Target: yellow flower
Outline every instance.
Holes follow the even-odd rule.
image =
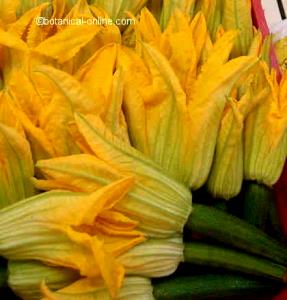
[[[231,31],[223,32],[213,45],[210,40],[203,15],[200,13],[196,15],[190,24],[184,15],[178,12],[173,15],[166,30],[161,34],[152,15],[146,9],[142,13],[142,18],[136,28],[136,33],[141,41],[136,49],[141,55],[143,63],[127,52],[130,61],[136,61],[137,68],[139,75],[132,78],[132,63],[128,64],[126,59],[123,64],[126,72],[125,83],[129,90],[126,94],[127,122],[132,137],[131,141],[134,146],[142,151],[164,168],[165,172],[193,189],[197,189],[205,183],[209,174],[213,159],[218,132],[227,97],[242,77],[250,72],[257,63],[256,57],[246,56],[228,60],[238,33]],[[136,123],[131,114],[144,116]],[[152,33],[147,30],[149,24],[152,24]],[[144,135],[141,140],[132,138]],[[137,108],[130,107],[137,101]]]
[[[36,18],[42,15],[44,8],[48,6],[44,4],[33,8],[9,25],[6,30],[0,28],[0,44],[3,50],[0,54],[2,60],[3,55],[3,91],[1,97],[5,99],[1,104],[0,121],[25,133],[30,142],[34,160],[78,153],[79,151],[67,132],[67,125],[73,118],[73,109],[83,112],[90,111],[90,105],[96,106],[93,98],[89,103],[88,98],[85,99],[86,110],[82,110],[77,107],[77,103],[71,101],[57,90],[57,85],[44,77],[38,69],[39,65],[46,64],[54,66],[67,72],[74,73],[93,55],[94,51],[111,42],[120,42],[120,31],[115,25],[105,27],[94,25],[65,26],[55,25],[40,26],[36,25]],[[85,17],[95,17],[94,8],[90,6],[84,1],[78,1],[65,18],[80,17],[85,11]],[[52,17],[64,17],[64,12],[59,1],[55,1]],[[116,83],[121,81],[118,75],[114,79],[115,83],[114,91],[118,89]],[[69,84],[68,79],[64,78],[65,87]],[[9,111],[10,120],[4,112]],[[73,85],[76,79],[71,76]],[[81,67],[82,71],[86,66]]]
[[[65,287],[80,279],[79,273],[75,270],[70,269],[62,267],[55,267],[46,265],[38,261],[16,261],[12,260],[8,262],[8,283],[9,287],[13,290],[15,294],[24,300],[39,300],[42,295],[40,285],[44,282],[52,291],[57,290]]]
[[[37,188],[46,190],[61,189],[66,189],[79,192],[92,192],[102,186],[123,178],[126,176],[135,176],[135,186],[125,199],[118,203],[117,207],[121,212],[126,213],[140,221],[139,228],[146,232],[151,236],[163,238],[172,236],[176,233],[182,233],[183,227],[191,210],[191,195],[189,191],[180,184],[164,174],[164,170],[158,165],[138,151],[113,135],[103,123],[99,117],[91,115],[86,117],[79,115],[75,117],[78,132],[74,133],[74,137],[83,151],[88,153],[39,161],[36,165],[37,169],[44,175],[46,180],[34,180]]]
[[[287,90],[287,74],[285,71],[279,84],[274,70],[270,73],[266,64],[262,63],[262,75],[257,87],[259,91],[266,86],[270,89],[268,95],[264,97],[255,110],[249,116],[246,121],[244,141],[244,175],[245,179],[254,180],[267,185],[272,186],[278,179],[282,171],[286,157],[287,151]]]
[[[257,62],[256,58],[246,56],[240,57],[229,61],[225,63],[231,49],[232,41],[232,33],[230,32],[222,36],[222,38],[217,42],[213,53],[212,52],[204,65],[203,65],[201,74],[199,75],[192,88],[192,92],[188,103],[189,115],[189,128],[190,132],[189,137],[189,164],[190,168],[189,183],[193,190],[198,188],[204,184],[208,176],[212,164],[218,132],[223,112],[226,102],[227,96],[239,80],[255,66]]]
[[[41,161],[36,165],[48,180],[36,180],[37,188],[71,190],[71,192],[51,191],[22,201],[1,211],[0,221],[0,254],[9,259],[24,260],[35,259],[52,265],[74,269],[89,282],[91,278],[103,278],[111,294],[114,297],[121,286],[125,274],[154,277],[163,276],[173,273],[183,258],[182,230],[191,209],[191,195],[185,188],[164,174],[162,169],[149,159],[110,133],[98,116],[76,116],[77,132],[73,132],[81,149],[86,149],[92,154],[82,154]],[[132,180],[125,177],[133,175],[135,183],[131,189]],[[12,225],[14,234],[12,238],[8,237]]]
[[[44,285],[42,289],[45,296],[41,300],[78,300],[80,296],[82,300],[107,300],[111,299],[106,288],[104,287],[102,282],[96,281],[91,280],[80,280],[72,285],[66,288],[64,288],[56,292],[50,292]],[[126,277],[124,281],[121,289],[117,298],[114,299],[123,300],[137,300],[141,299],[148,300],[154,300],[151,283],[149,279],[142,277]]]
[[[53,299],[51,300],[59,299],[78,300],[80,296],[83,299],[97,299],[101,300],[110,298],[108,291],[105,286],[104,282],[100,279],[94,280],[80,278],[79,274],[75,271],[70,269],[45,265],[42,263],[34,261],[10,261],[8,266],[9,270],[9,286],[21,299],[26,300]],[[143,277],[129,276],[124,279],[123,284],[116,299],[125,299],[129,300],[134,299],[154,299],[152,295],[152,287],[149,279]]]
[[[120,288],[124,273],[132,275],[154,277],[163,276],[173,273],[183,258],[182,230],[191,209],[191,194],[182,186],[164,174],[161,167],[112,134],[99,118],[94,115],[86,116],[76,115],[76,123],[70,129],[80,149],[90,154],[80,154],[39,161],[36,166],[47,179],[35,180],[36,186],[41,189],[64,189],[72,192],[49,192],[23,201],[17,206],[13,206],[1,211],[1,220],[0,229],[2,236],[0,254],[10,259],[36,259],[54,266],[74,269],[96,288],[95,280],[104,279],[112,296]],[[127,196],[120,200],[131,184],[126,176],[135,176],[135,184]],[[15,234],[12,239],[7,237],[12,225]],[[148,239],[141,246],[145,235]]]
[[[1,238],[0,254],[4,257],[17,260],[30,259],[39,260],[55,266],[60,266],[78,270],[81,276],[102,278],[108,287],[110,294],[114,297],[121,286],[124,276],[124,268],[117,258],[121,254],[145,240],[144,235],[135,229],[137,223],[114,209],[115,204],[121,200],[133,183],[132,178],[127,178],[107,186],[93,193],[86,195],[69,192],[48,192],[19,202],[2,210],[1,215]],[[10,233],[13,226],[13,237]]]
[[[237,195],[240,191],[243,178],[243,153],[242,136],[244,117],[239,107],[244,100],[240,99],[239,104],[236,99],[230,99],[230,107],[228,107],[225,114],[222,119],[216,144],[216,147],[214,159],[212,167],[207,184],[208,189],[213,196],[216,197],[228,199]],[[249,102],[250,97],[246,98]]]
[[[34,160],[79,153],[80,151],[68,132],[68,126],[73,120],[73,112],[99,114],[112,133],[126,143],[134,146],[161,166],[166,173],[182,183],[196,189],[203,185],[207,178],[212,162],[217,134],[226,98],[236,81],[256,63],[255,58],[243,57],[227,62],[236,37],[234,32],[222,33],[214,45],[210,40],[203,15],[198,13],[190,24],[185,16],[179,12],[173,15],[166,30],[162,34],[156,22],[147,10],[143,10],[142,18],[136,31],[140,38],[136,46],[137,55],[134,51],[116,44],[105,45],[109,39],[109,33],[103,31],[108,38],[101,42],[101,34],[103,29],[99,26],[68,26],[63,29],[57,28],[56,33],[43,35],[43,40],[34,40],[32,47],[24,43],[17,34],[19,28],[25,28],[29,25],[27,17],[23,15],[24,20],[13,26],[14,31],[4,32],[3,36],[12,37],[16,41],[7,46],[7,39],[2,43],[14,51],[16,46],[30,56],[18,72],[14,71],[10,74],[5,83],[8,89],[13,89],[14,97],[20,104],[15,111],[31,144]],[[18,77],[27,78],[30,93],[37,96],[33,97],[34,111],[28,111],[27,101],[20,102],[23,87],[13,84]],[[70,16],[93,15],[96,11],[84,1],[79,1],[69,13]],[[92,46],[94,50],[99,49],[83,63],[80,57],[84,48]],[[145,22],[153,27],[152,35],[148,31]],[[33,11],[33,18],[42,11],[38,9],[37,13]],[[209,142],[205,144],[206,133],[209,137]],[[55,66],[38,66],[43,63]],[[103,84],[101,77],[107,77]],[[216,100],[210,99],[216,95]],[[112,41],[116,40],[112,34]],[[202,109],[206,112],[203,116]]]
[[[214,197],[229,199],[236,196],[240,192],[243,179],[243,141],[244,123],[247,116],[258,104],[267,95],[268,89],[263,89],[259,92],[254,94],[252,91],[254,88],[254,79],[252,76],[249,81],[250,81],[241,86],[240,93],[242,95],[240,99],[229,98],[228,105],[225,109],[218,134],[214,159],[209,177],[207,183],[208,189]]]

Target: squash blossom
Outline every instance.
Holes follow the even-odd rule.
[[[39,159],[72,154],[80,152],[72,140],[68,138],[67,123],[73,119],[73,108],[70,101],[60,96],[56,86],[43,79],[38,73],[30,72],[44,64],[51,65],[70,73],[74,73],[95,51],[103,46],[112,42],[120,42],[121,38],[120,32],[117,26],[113,25],[106,27],[96,25],[66,26],[54,25],[40,26],[36,25],[36,18],[42,15],[44,8],[48,5],[44,3],[31,9],[14,22],[6,29],[0,29],[1,61],[3,60],[3,97],[8,100],[2,102],[3,110],[9,111],[10,119],[2,113],[0,117],[2,122],[15,128],[21,127],[30,143],[34,161]],[[90,6],[84,1],[79,1],[67,15],[61,7],[59,1],[53,1],[53,18],[80,18],[84,13],[84,18],[96,17],[99,12]],[[84,101],[78,97],[77,101],[82,103],[80,107],[74,104],[76,110],[80,112],[95,111],[95,106],[83,92]]]
[[[255,85],[253,77],[250,78],[250,82],[241,87],[240,92],[242,95],[239,100],[231,97],[229,99],[222,118],[216,145],[215,155],[211,171],[207,183],[207,188],[214,197],[229,199],[239,194],[243,180],[243,142],[244,122],[248,115],[267,94],[268,90],[264,89],[260,92],[253,94],[252,90],[255,90],[254,85]]]
[[[287,152],[287,102],[287,72],[284,73],[280,82],[277,82],[276,75],[274,70],[270,72],[266,64],[262,63],[262,74],[258,89],[268,86],[269,90],[268,95],[259,104],[248,117],[246,121],[244,137],[244,175],[245,179],[253,180],[271,186],[278,180],[283,168]]]
[[[132,145],[140,150],[157,162],[169,175],[193,189],[197,189],[205,183],[208,177],[212,164],[218,132],[227,97],[233,88],[243,76],[251,72],[257,61],[256,57],[244,56],[229,60],[237,35],[236,31],[225,31],[213,44],[210,38],[204,16],[199,12],[189,24],[188,18],[178,11],[173,14],[165,31],[161,32],[155,19],[145,8],[141,13],[141,19],[134,29],[137,37],[136,50],[142,59],[135,58],[135,54],[129,54],[129,64],[122,68],[130,74],[135,61],[140,74],[132,79],[127,74],[125,86],[130,90],[126,95],[125,103],[126,107],[128,128],[132,134],[131,139]],[[132,114],[145,116],[137,122],[133,119]],[[137,100],[137,106],[132,108],[132,98]],[[153,29],[148,31],[149,26]]]
[[[51,292],[44,287],[43,290],[44,296],[41,300],[76,300],[80,297],[82,299],[109,300],[110,298],[109,294],[107,290],[101,282],[96,282],[91,280],[87,283],[83,281],[80,281],[69,287],[60,290],[56,292]],[[140,277],[134,277],[130,276],[125,278],[117,299],[122,300],[154,300],[151,283],[148,278]],[[82,293],[79,293],[79,289],[83,291]]]
[[[244,135],[246,120],[250,113],[265,101],[270,89],[262,83],[262,75],[259,71],[258,74],[250,76],[244,79],[245,83],[239,82],[239,86],[232,91],[224,111],[216,144],[216,149],[211,171],[207,184],[208,189],[214,197],[218,197],[226,199],[232,198],[239,194],[242,185],[244,169],[243,165],[244,157]],[[265,60],[269,55],[270,46],[269,41],[269,37],[263,40],[261,33],[255,31],[253,34],[252,44],[246,42],[246,47],[249,46],[248,54]],[[232,94],[237,95],[240,99],[233,98]],[[237,39],[237,42],[242,44],[244,42]]]
[[[76,270],[80,276],[91,282],[103,280],[111,296],[115,296],[122,284],[125,273],[129,275],[153,277],[164,276],[174,272],[183,257],[182,231],[191,209],[191,194],[187,189],[166,175],[162,167],[131,147],[125,117],[122,111],[123,96],[125,89],[123,78],[126,64],[118,63],[118,52],[125,52],[120,45],[120,32],[114,25],[107,28],[96,26],[58,26],[36,27],[32,25],[35,18],[42,14],[42,7],[35,7],[12,24],[8,30],[3,30],[1,42],[9,59],[5,60],[4,79],[5,88],[13,97],[8,103],[12,109],[30,143],[34,159],[37,163],[37,175],[44,174],[44,179],[33,180],[39,190],[64,190],[83,207],[88,207],[84,199],[91,199],[103,189],[108,189],[127,177],[135,177],[134,187],[128,192],[129,183],[123,190],[125,197],[116,202],[103,223],[98,225],[97,235],[91,231],[91,224],[82,223],[78,218],[66,222],[63,214],[58,220],[58,226],[51,227],[48,219],[37,210],[46,205],[53,215],[51,202],[59,204],[58,209],[63,211],[82,210],[71,202],[62,200],[65,194],[52,191],[27,200],[29,209],[43,221],[35,220],[35,227],[29,223],[29,213],[17,222],[20,236],[22,229],[34,228],[35,232],[26,232],[22,241],[16,233],[13,241],[3,241],[4,249],[0,249],[1,254],[11,260],[27,260],[36,259],[46,264]],[[68,17],[74,18],[82,16],[89,17],[104,13],[94,6],[90,6],[84,1],[79,1],[68,13]],[[53,15],[66,16],[56,0]],[[24,211],[25,202],[21,202],[19,206],[9,207],[14,211]],[[19,57],[26,57],[15,70],[14,63]],[[93,258],[95,247],[104,248],[98,255]],[[47,170],[47,164],[54,168],[54,173]],[[16,84],[19,77],[26,84]],[[22,245],[22,250],[18,247],[14,248],[13,243]],[[43,230],[49,241],[42,239]],[[87,262],[91,262],[91,270],[87,269]],[[30,244],[29,237],[33,237],[34,243]],[[56,229],[66,227],[66,232]],[[80,226],[79,232],[72,226]],[[23,31],[28,32],[27,36],[23,35]],[[28,87],[24,94],[24,86]],[[97,261],[101,263],[96,268]],[[85,197],[82,193],[89,193]]]
[[[241,157],[249,146],[248,137],[253,135],[248,126],[251,116],[259,111],[260,118],[267,109],[253,109],[252,91],[248,87],[237,95],[231,94],[258,66],[256,55],[240,56],[248,54],[251,34],[248,14],[246,24],[242,20],[247,9],[236,1],[240,11],[234,24],[230,18],[236,13],[227,1],[164,1],[159,23],[146,8],[142,9],[136,25],[127,29],[122,38],[123,27],[94,25],[65,26],[52,24],[39,26],[35,23],[39,17],[72,19],[102,17],[123,18],[127,10],[136,16],[147,1],[84,1],[14,1],[0,0],[0,7],[5,7],[5,12],[0,11],[0,59],[2,86],[0,108],[0,144],[8,164],[7,171],[17,175],[8,182],[0,182],[1,192],[7,204],[15,203],[0,210],[0,255],[9,259],[9,283],[13,290],[24,299],[62,300],[79,299],[153,299],[151,283],[148,278],[166,276],[174,272],[183,258],[183,228],[191,211],[191,190],[199,189],[207,180],[212,193],[228,198],[237,193],[246,170],[246,161]],[[276,91],[280,99],[286,98],[285,89],[273,86]],[[286,158],[286,133],[283,143],[271,143],[279,146]],[[285,120],[281,126],[275,126],[270,136],[282,130]],[[237,27],[248,32],[246,39],[237,31]],[[228,175],[230,190],[226,190],[223,181]],[[6,199],[9,185],[16,188]],[[222,17],[220,11],[223,4],[226,8]],[[35,188],[43,193],[33,196]],[[280,111],[285,109],[280,100]],[[227,141],[231,147],[223,147]],[[33,162],[37,168],[34,175]],[[267,119],[276,115],[272,112]],[[246,118],[246,132],[243,125]],[[227,160],[233,165],[230,169]]]
[[[10,260],[37,260],[55,267],[64,267],[77,271],[84,286],[91,282],[102,279],[107,287],[111,296],[115,297],[122,284],[125,273],[130,274],[153,277],[168,275],[173,272],[182,259],[183,249],[180,230],[174,232],[168,236],[163,224],[164,239],[153,239],[148,234],[148,230],[140,230],[140,221],[128,217],[128,208],[126,214],[122,212],[124,208],[116,207],[117,203],[124,201],[124,197],[133,184],[134,179],[125,177],[95,191],[91,193],[84,193],[65,191],[51,191],[21,201],[0,211],[1,216],[0,229],[0,254]],[[156,213],[157,221],[155,231],[160,230],[161,220],[165,220],[168,211],[159,206]],[[133,201],[130,206],[137,206],[137,202]],[[183,224],[174,224],[174,226],[183,227],[185,219]],[[10,233],[13,226],[13,237]],[[162,255],[161,268],[159,264]]]
[[[126,208],[127,214],[121,213],[123,207],[114,207],[121,199],[133,183],[131,179],[123,179],[89,194],[60,191],[47,192],[19,202],[2,210],[0,227],[1,235],[0,251],[1,255],[11,260],[38,260],[52,266],[63,267],[78,271],[79,276],[86,278],[87,282],[91,282],[89,278],[103,279],[109,290],[111,296],[115,296],[122,283],[125,273],[135,275],[154,277],[167,275],[174,272],[183,255],[183,248],[180,231],[168,237],[164,223],[161,230],[161,223],[165,220],[168,210],[158,208],[156,216],[157,226],[155,230],[158,235],[162,229],[165,238],[157,239],[151,237],[144,243],[144,239],[149,237],[147,229],[140,231],[139,222],[135,221],[128,217],[128,209]],[[11,238],[11,225],[15,229]],[[152,212],[152,206],[147,212]],[[171,223],[170,228],[176,226]],[[146,203],[144,208],[149,208]]]
[[[207,24],[207,28],[213,43],[216,39],[219,28],[221,27],[225,30],[239,30],[240,32],[235,42],[232,52],[232,57],[236,57],[242,55],[247,55],[249,47],[252,41],[253,31],[253,26],[251,12],[251,0],[236,0],[232,1],[226,0],[202,0],[198,1],[194,0],[163,0],[162,3],[158,0],[151,0],[148,7],[159,22],[162,30],[166,29],[173,14],[176,10],[180,11],[189,18],[193,18],[199,12],[201,12],[206,20]]]
[[[111,294],[115,295],[121,284],[124,270],[129,274],[153,277],[168,275],[175,270],[183,255],[182,233],[183,227],[190,212],[191,205],[190,201],[191,195],[185,188],[163,174],[160,167],[137,151],[112,135],[102,122],[97,116],[84,117],[79,115],[75,118],[78,130],[74,135],[81,149],[87,149],[90,154],[82,154],[70,156],[40,162],[36,165],[48,179],[36,181],[37,188],[70,190],[75,192],[50,192],[19,202],[19,206],[10,206],[8,211],[3,210],[3,228],[0,223],[0,231],[4,234],[1,243],[4,248],[0,250],[1,255],[13,260],[24,259],[36,259],[54,265],[78,270],[79,274],[88,278],[101,275],[101,266],[96,267],[96,261],[92,264],[94,251],[88,240],[94,240],[96,230],[102,245],[110,255],[106,258],[111,262],[115,256],[115,269],[109,269],[113,275],[118,274],[119,278],[111,279],[105,270],[102,274]],[[84,199],[96,199],[97,192],[108,196],[109,185],[101,192],[100,186],[116,181],[111,184],[117,186],[118,180],[130,186],[127,179],[121,179],[131,175],[136,177],[136,186],[129,196],[117,202],[115,194],[110,196],[115,202],[115,212],[109,210],[106,214],[107,220],[100,224],[98,229],[92,229],[92,223],[78,220],[85,217],[80,215],[74,219],[65,221],[66,213],[70,211],[68,218],[72,218],[76,211],[94,211]],[[33,232],[25,232],[22,239],[16,233],[11,241],[8,233],[12,224],[19,229],[18,233],[22,236],[22,231],[31,228]],[[58,210],[63,213],[59,215],[59,224],[55,226],[49,223],[49,216],[55,215]],[[27,207],[27,215],[13,220],[12,215],[18,216],[17,211],[24,212]],[[44,206],[48,205],[48,216],[40,214]],[[84,240],[73,231],[75,225],[79,231]],[[68,200],[71,196],[83,209]],[[96,209],[101,207],[100,203],[92,204]],[[93,265],[92,270],[86,265],[85,261]],[[84,197],[80,192],[93,193]],[[115,228],[116,224],[123,228],[119,231]],[[52,203],[58,203],[54,212]],[[33,237],[34,242],[30,244],[29,237]],[[46,235],[48,240],[42,239],[41,235]],[[31,216],[31,212],[35,217],[35,224]],[[144,241],[144,236],[148,239],[145,243],[139,244]],[[139,231],[134,230],[136,225]],[[122,193],[127,192],[126,187]],[[6,216],[9,223],[5,222]]]
[[[18,261],[10,260],[8,263],[8,283],[10,288],[14,291],[16,295],[20,297],[24,300],[41,299],[42,294],[41,289],[41,284],[45,284],[47,286],[52,290],[57,290],[65,287],[80,279],[79,273],[75,270],[62,267],[54,267],[46,265],[38,261]]]
[[[123,142],[111,133],[103,123],[99,117],[91,115],[85,117],[80,115],[76,116],[77,132],[74,133],[74,138],[86,154],[82,154],[45,160],[38,161],[36,165],[37,169],[46,179],[36,179],[35,184],[38,189],[50,190],[57,189],[66,189],[77,192],[92,192],[102,186],[123,178],[126,176],[135,176],[136,180],[132,190],[125,199],[118,204],[118,209],[137,218],[140,222],[139,226],[151,236],[161,238],[172,236],[176,232],[181,233],[185,222],[191,210],[191,194],[186,188],[169,177],[165,175],[161,167],[132,147]],[[162,210],[166,211],[160,216]]]
[[[16,294],[24,300],[57,299],[78,300],[80,295],[84,299],[101,299],[110,299],[108,292],[103,281],[101,280],[90,280],[87,282],[80,278],[76,271],[66,268],[48,266],[36,261],[9,261],[9,285]],[[152,287],[149,279],[143,277],[129,276],[124,279],[123,284],[117,299],[154,299],[152,295]],[[82,293],[78,294],[80,290]]]
[[[216,197],[228,199],[234,197],[240,192],[243,179],[243,147],[242,136],[245,112],[244,109],[244,105],[246,106],[250,100],[250,95],[246,94],[238,101],[232,97],[228,102],[230,106],[226,108],[226,111],[222,119],[216,144],[216,147],[214,159],[212,167],[207,184],[208,189],[213,196]]]
[[[115,203],[120,200],[132,184],[132,179],[124,179],[87,196],[64,192],[55,192],[47,193],[24,200],[1,211],[1,251],[1,255],[9,259],[35,259],[59,266],[68,267],[79,271],[80,275],[88,277],[99,277],[104,279],[113,297],[121,285],[124,274],[123,266],[113,257],[120,254],[123,249],[128,248],[144,240],[143,234],[134,230],[136,224],[131,220],[111,210]],[[123,236],[121,242],[116,241],[119,247],[115,247],[113,255],[109,254],[105,240],[109,231],[117,237]],[[121,223],[113,230],[100,224],[110,223],[106,218],[119,218]],[[15,228],[13,236],[9,234],[12,223]],[[98,235],[94,233],[98,230]]]

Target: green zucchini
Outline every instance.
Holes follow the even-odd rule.
[[[193,204],[193,211],[186,224],[186,229],[192,231],[192,233],[200,234],[214,239],[224,243],[246,251],[252,253],[268,258],[283,265],[287,265],[287,248],[276,240],[272,238],[254,226],[238,218],[216,208],[200,204]]]
[[[287,280],[286,275],[287,271],[286,267],[275,263],[269,260],[235,250],[212,245],[196,242],[195,242],[185,244],[184,255],[184,260],[185,262],[197,265],[202,265],[227,269],[229,270],[265,277],[274,280],[281,281],[285,282]]]
[[[245,192],[244,193],[244,219],[251,224],[265,231],[266,231],[268,222],[271,202],[275,201],[274,200],[273,193],[271,189],[264,185],[254,182],[245,182],[244,188]]]
[[[166,278],[160,281],[153,281],[153,293],[156,300],[191,300],[211,298],[226,297],[230,299],[235,296],[250,295],[256,295],[268,292],[275,292],[279,289],[280,285],[277,285],[271,282],[258,280],[234,275],[223,275],[209,274],[207,275],[191,276],[172,278]]]
[[[7,268],[3,267],[4,266],[0,266],[0,288],[3,288],[7,286],[7,279],[8,281],[7,272]]]

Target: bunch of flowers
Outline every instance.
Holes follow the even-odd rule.
[[[192,192],[203,187],[215,198],[231,199],[240,193],[244,179],[272,187],[280,177],[287,154],[287,73],[283,73],[280,82],[269,61],[270,38],[265,38],[252,24],[250,0],[210,0],[162,1],[88,1],[84,0],[18,1],[0,0],[0,255],[8,260],[8,285],[23,299],[63,300],[84,299],[160,299],[169,287],[154,284],[154,292],[149,279],[173,274],[181,261],[218,265],[278,280],[284,280],[287,249],[251,225],[214,208],[194,205],[192,214]],[[278,263],[237,251],[194,242],[183,243],[184,226],[204,235],[266,257]],[[81,24],[49,22],[39,25],[42,19],[82,20]],[[124,18],[133,20],[129,26],[117,26],[115,21]],[[87,20],[113,19],[113,24],[101,24]],[[242,286],[250,284],[249,280],[241,279]]]

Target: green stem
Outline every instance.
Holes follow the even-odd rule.
[[[193,276],[185,277],[171,278],[153,282],[153,292],[156,300],[177,300],[198,299],[216,297],[227,297],[230,299],[235,296],[249,295],[267,292],[273,292],[278,290],[278,287],[273,282],[254,280],[256,279],[249,279],[244,277],[232,275],[212,275],[207,275]]]
[[[192,264],[209,266],[222,268],[245,273],[264,277],[269,278],[274,280],[285,281],[286,279],[286,274],[287,270],[286,267],[276,264],[267,259],[261,258],[245,253],[240,252],[235,250],[211,245],[202,243],[193,242],[191,243],[185,244],[184,255],[184,261]]]
[[[186,224],[186,228],[191,230],[193,232],[207,236],[224,243],[247,251],[248,252],[260,255],[268,258],[281,264],[287,264],[287,249],[276,240],[273,239],[263,232],[250,224],[238,218],[213,207],[199,204],[193,204],[193,211]]]

